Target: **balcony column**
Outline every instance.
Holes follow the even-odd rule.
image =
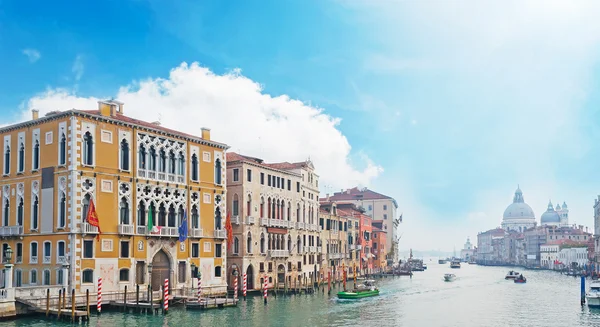
[[[69,283],[69,264],[67,263],[68,264],[63,264],[62,268],[63,280],[62,286],[65,288],[67,288]]]

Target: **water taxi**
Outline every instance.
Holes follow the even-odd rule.
[[[453,259],[450,265],[450,268],[452,268],[456,269],[461,267],[460,261],[455,259],[454,261]]]
[[[527,279],[522,275],[518,275],[520,276],[514,279],[514,283],[526,283],[527,281]]]
[[[438,259],[438,264],[446,264],[446,260],[444,259]]]
[[[506,280],[510,279],[514,279],[518,278],[521,274],[519,272],[510,270],[505,277]]]
[[[586,294],[587,304],[588,302],[588,307],[596,307],[596,308],[600,307],[600,281],[592,281],[591,284],[589,292]]]
[[[340,299],[356,299],[375,296],[379,296],[379,289],[375,285],[375,280],[367,280],[362,284],[357,286],[355,290],[338,292],[337,296]]]
[[[444,279],[446,282],[450,282],[455,280],[456,279],[456,275],[454,274],[449,274],[449,273],[444,275]]]

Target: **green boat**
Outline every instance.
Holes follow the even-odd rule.
[[[377,296],[379,295],[379,291],[377,287],[375,287],[373,280],[368,280],[363,284],[359,285],[356,289],[350,291],[346,291],[338,292],[337,296],[340,299],[358,299],[368,297]]]

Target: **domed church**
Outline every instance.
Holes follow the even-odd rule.
[[[547,208],[546,212],[543,213],[541,217],[541,225],[551,226],[564,227],[568,226],[568,207],[564,201],[562,208],[558,203],[554,209],[552,202],[550,201]]]
[[[519,187],[518,187],[514,194],[513,203],[507,207],[503,215],[502,228],[508,230],[522,232],[528,228],[535,227],[536,225],[536,220],[535,215],[532,209],[528,204],[524,202],[523,194]]]

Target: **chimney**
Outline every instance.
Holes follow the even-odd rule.
[[[39,110],[37,109],[33,109],[31,110],[32,114],[32,120],[37,120],[39,117]]]
[[[152,123],[152,124],[157,126],[161,126],[161,125],[160,121],[155,121],[153,122]]]
[[[98,108],[102,116],[108,116],[112,117],[116,116],[117,113],[123,114],[123,103],[110,99],[112,100],[104,101],[98,101]]]
[[[329,202],[329,195],[327,192],[326,197],[326,201]]]
[[[201,135],[202,139],[209,140],[210,140],[210,129],[205,127],[202,127],[201,130]]]

